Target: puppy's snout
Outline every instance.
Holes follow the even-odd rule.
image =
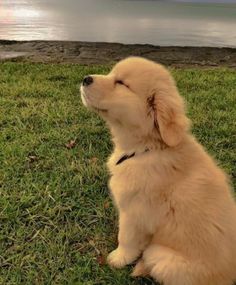
[[[88,86],[92,84],[93,82],[93,77],[91,76],[86,76],[83,80],[82,85],[84,86]]]

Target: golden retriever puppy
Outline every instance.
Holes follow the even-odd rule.
[[[92,75],[84,78],[81,88],[82,102],[90,109],[95,111],[107,122],[113,138],[114,150],[107,163],[111,176],[109,184],[110,190],[119,213],[119,233],[118,237],[119,245],[108,257],[108,262],[111,266],[119,268],[131,263],[140,257],[133,272],[133,276],[148,274],[158,281],[168,285],[231,285],[236,279],[236,206],[225,174],[194,138],[189,130],[189,122],[185,113],[183,100],[180,96],[173,79],[167,70],[162,66],[146,59],[136,57],[132,57],[117,63],[108,75]]]

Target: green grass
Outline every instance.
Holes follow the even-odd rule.
[[[121,270],[112,270],[102,262],[109,251],[115,248],[117,228],[116,216],[107,188],[108,177],[104,163],[111,150],[109,134],[104,124],[96,115],[89,112],[82,106],[79,93],[79,85],[83,76],[89,73],[106,73],[110,67],[87,67],[76,65],[52,65],[21,63],[1,63],[0,68],[0,285],[19,284],[84,284],[88,285],[103,284],[119,285],[136,284],[155,284],[149,279],[133,279],[129,277],[131,267]],[[188,113],[193,122],[193,131],[200,141],[233,179],[234,187],[236,182],[235,168],[236,116],[236,79],[235,70],[223,69],[206,70],[194,69],[172,69],[181,93],[187,99]],[[69,150],[65,145],[71,140],[76,140],[75,146]]]

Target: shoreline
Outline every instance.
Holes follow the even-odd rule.
[[[111,64],[121,59],[132,55],[135,56],[142,56],[158,62],[168,66],[183,67],[227,67],[236,68],[236,48],[220,47],[216,47],[162,46],[158,46],[147,44],[126,44],[116,43],[94,42],[64,41],[18,41],[0,40],[0,62],[5,61],[41,62],[44,63],[69,63],[89,65]]]

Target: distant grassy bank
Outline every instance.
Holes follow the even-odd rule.
[[[104,162],[112,148],[108,132],[104,124],[96,115],[89,112],[82,106],[79,93],[79,85],[84,75],[91,73],[107,73],[109,66],[86,67],[79,65],[69,65],[17,63],[1,63],[0,68],[0,235],[0,285],[25,284],[68,284],[105,285],[154,284],[149,279],[133,279],[129,277],[130,268],[119,270],[113,270],[104,265],[105,255],[116,246],[116,215],[107,190],[107,174]],[[233,180],[236,187],[236,165],[235,161],[236,127],[235,123],[236,113],[236,78],[234,70],[220,68],[212,70],[188,69],[172,69],[173,74],[177,81],[181,94],[186,98],[189,116],[193,122],[193,131],[200,141],[219,162]]]
[[[16,41],[0,40],[0,61],[5,60],[24,61],[42,63],[74,63],[90,65],[99,64],[99,65],[112,63],[129,56],[143,56],[149,59],[154,60],[166,65],[176,67],[197,67],[201,68],[212,67],[227,67],[236,68],[236,48],[199,47],[183,46],[161,46],[146,44],[124,44],[118,43],[96,42],[62,41]]]

